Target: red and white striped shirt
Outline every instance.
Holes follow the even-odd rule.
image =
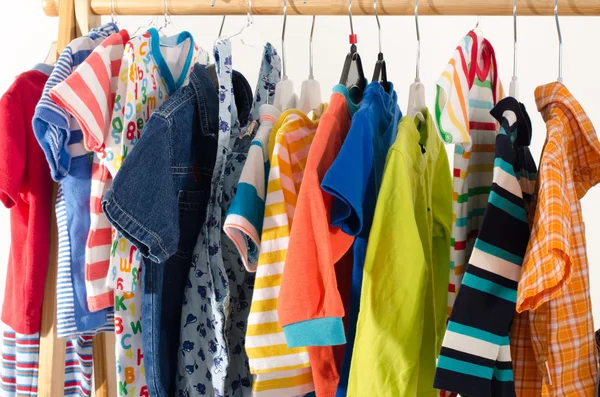
[[[93,162],[90,204],[91,210],[90,229],[87,240],[85,257],[86,261],[86,290],[88,307],[92,312],[113,306],[113,290],[108,287],[106,279],[108,274],[113,230],[101,207],[102,196],[110,188],[112,177],[105,163],[114,159],[108,159],[105,149],[105,137],[114,126],[109,125],[112,116],[122,60],[126,43],[130,40],[128,31],[122,30],[105,39],[84,62],[63,82],[54,87],[49,93],[54,101],[74,116],[81,125],[84,138],[84,144],[87,149],[96,152]]]

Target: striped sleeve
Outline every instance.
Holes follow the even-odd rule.
[[[265,162],[261,142],[255,139],[250,146],[247,159],[241,174],[236,193],[228,210],[227,216],[223,226],[224,231],[234,243],[247,270],[251,272],[256,272],[264,212],[266,187],[265,182]]]
[[[437,93],[435,110],[439,133],[443,141],[447,143],[470,143],[469,120],[469,93],[473,80],[473,74],[476,68],[470,68],[470,64],[477,61],[477,36],[472,31],[462,39],[437,83]]]
[[[514,395],[514,379],[509,340],[510,329],[515,312],[518,282],[521,274],[521,268],[529,239],[529,228],[526,209],[527,201],[532,192],[527,190],[536,174],[535,164],[527,146],[530,138],[530,123],[515,98],[507,98],[498,103],[493,112],[504,110],[499,117],[501,128],[496,140],[493,183],[483,221],[449,320],[437,365],[435,387],[475,397],[494,395]],[[529,136],[519,140],[518,136]],[[517,125],[523,130],[517,131]]]
[[[68,174],[72,155],[84,153],[74,153],[70,146],[79,141],[77,134],[73,134],[78,126],[74,124],[68,111],[58,105],[50,95],[51,89],[68,78],[71,74],[89,55],[96,46],[107,37],[119,30],[115,24],[110,23],[92,31],[89,35],[75,39],[63,50],[46,84],[41,98],[37,105],[32,123],[37,141],[44,152],[51,170],[51,177],[58,182]]]
[[[102,42],[68,78],[50,90],[50,96],[59,106],[66,110],[78,120],[82,129],[86,149],[95,151],[99,151],[104,141],[104,135],[108,128],[111,119],[119,73],[125,45],[129,39],[127,31],[123,30],[112,35]]]

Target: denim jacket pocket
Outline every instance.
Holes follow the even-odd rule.
[[[178,190],[178,199],[180,231],[180,236],[178,249],[176,255],[182,258],[190,259],[202,226],[206,217],[206,212],[210,189],[204,189],[198,191]]]

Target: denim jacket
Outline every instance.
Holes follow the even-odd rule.
[[[183,293],[194,247],[205,218],[217,148],[218,112],[218,94],[204,66],[196,65],[190,76],[190,83],[172,96],[153,113],[135,149],[127,157],[103,200],[103,209],[112,224],[137,246],[143,256],[142,307],[143,351],[149,393],[154,396],[172,395],[176,372]],[[233,78],[245,119],[249,115],[252,98],[251,89],[243,76],[234,71]]]

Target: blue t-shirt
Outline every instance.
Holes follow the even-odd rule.
[[[398,124],[402,115],[397,102],[397,95],[391,82],[389,86],[389,93],[377,82],[372,82],[366,88],[359,109],[353,116],[350,130],[337,157],[324,177],[321,187],[334,197],[331,212],[331,225],[340,227],[345,233],[356,237],[353,248],[354,258],[348,322],[348,331],[344,362],[336,397],[346,396],[346,393],[359,309],[364,263],[368,239],[373,219],[377,197],[381,184],[387,153],[396,138]]]

